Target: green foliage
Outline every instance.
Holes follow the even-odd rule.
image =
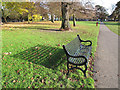
[[[75,38],[78,33],[82,39],[85,40],[91,40],[93,43],[92,47],[92,52],[94,53],[96,49],[97,45],[97,39],[99,31],[99,27],[96,27],[95,24],[97,22],[76,22],[77,26],[73,28],[72,32],[67,31],[65,32],[59,31],[55,31],[58,30],[60,26],[60,22],[50,23],[52,22],[40,22],[38,23],[30,24],[14,23],[8,24],[4,24],[2,30],[2,43],[3,41],[2,50],[2,87],[5,88],[57,88],[78,88],[83,87],[90,88],[94,88],[94,80],[89,76],[86,78],[84,78],[83,73],[79,70],[74,71],[69,73],[68,78],[65,73],[66,69],[66,64],[67,60],[66,60],[64,51],[63,50],[62,45],[65,44],[65,45]]]
[[[104,22],[105,25],[113,32],[119,35],[120,37],[120,29],[118,28],[120,24],[117,22]]]
[[[108,17],[106,16],[110,16],[109,15],[106,9],[105,8],[105,7],[98,5],[94,6],[96,7],[96,15],[98,19],[104,20]]]
[[[40,14],[35,14],[34,16],[33,14],[34,21],[38,21],[42,20],[42,16],[38,15]]]

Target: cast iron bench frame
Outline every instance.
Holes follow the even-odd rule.
[[[87,66],[89,58],[90,54],[91,56],[92,42],[89,40],[84,41],[80,39],[79,35],[76,35],[78,36],[69,43],[67,45],[63,45],[63,48],[66,54],[67,58],[67,70],[68,68],[67,76],[69,74],[69,70],[75,69],[73,68],[79,69],[83,72],[85,77],[86,77]],[[77,43],[78,42],[79,43],[80,41],[80,47],[80,49],[78,46],[78,50],[79,48],[80,50],[79,54],[80,53],[83,55],[76,55],[75,53],[77,53],[77,51],[73,53],[75,54],[73,55],[72,55],[68,52],[67,47],[73,47],[77,44],[75,43],[76,41],[74,40],[77,40],[78,39]],[[75,63],[70,61],[69,58],[73,58],[74,60],[77,59],[75,62],[79,60],[79,62],[83,62],[81,63]],[[81,42],[88,42],[91,44],[87,45],[82,45]],[[69,68],[69,64],[77,65],[75,66],[77,67],[73,67]],[[81,66],[84,65],[85,66],[85,70],[84,70],[79,67],[76,66]],[[74,46],[72,46],[70,43],[72,42],[74,45]],[[83,49],[83,51],[86,50],[88,51],[86,52],[82,52]],[[86,53],[87,53],[88,57],[85,56]],[[81,61],[84,59],[84,62]],[[82,49],[81,47],[85,47],[83,48]]]

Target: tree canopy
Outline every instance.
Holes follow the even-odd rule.
[[[95,6],[96,12],[96,18],[98,19],[105,20],[108,15],[109,17],[109,15],[106,9],[105,8],[105,7],[98,5]]]
[[[119,3],[118,1],[114,10],[111,15],[112,19],[113,17],[115,22],[117,18],[120,22],[120,0]]]

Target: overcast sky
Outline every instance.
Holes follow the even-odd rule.
[[[120,0],[96,0],[92,0],[94,3],[102,6],[106,8],[107,10],[108,8],[108,13],[111,14],[113,12],[111,11],[112,5],[113,5],[117,3],[119,1],[120,1]]]

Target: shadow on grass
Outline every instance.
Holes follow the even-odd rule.
[[[50,68],[54,69],[54,68],[59,66],[60,64],[64,62],[62,58],[65,54],[63,50],[64,49],[61,49],[57,47],[45,46],[41,45],[37,45],[35,46],[30,48],[24,51],[14,55],[11,57],[19,58],[25,60],[29,62],[33,62],[31,63],[42,65],[48,68]]]
[[[104,22],[105,25],[120,25],[120,23],[108,23]]]
[[[34,29],[40,30],[51,31],[62,31],[58,29],[54,29],[50,27],[44,26],[28,26],[26,27],[13,27],[16,28],[27,29],[31,29],[29,30]]]

